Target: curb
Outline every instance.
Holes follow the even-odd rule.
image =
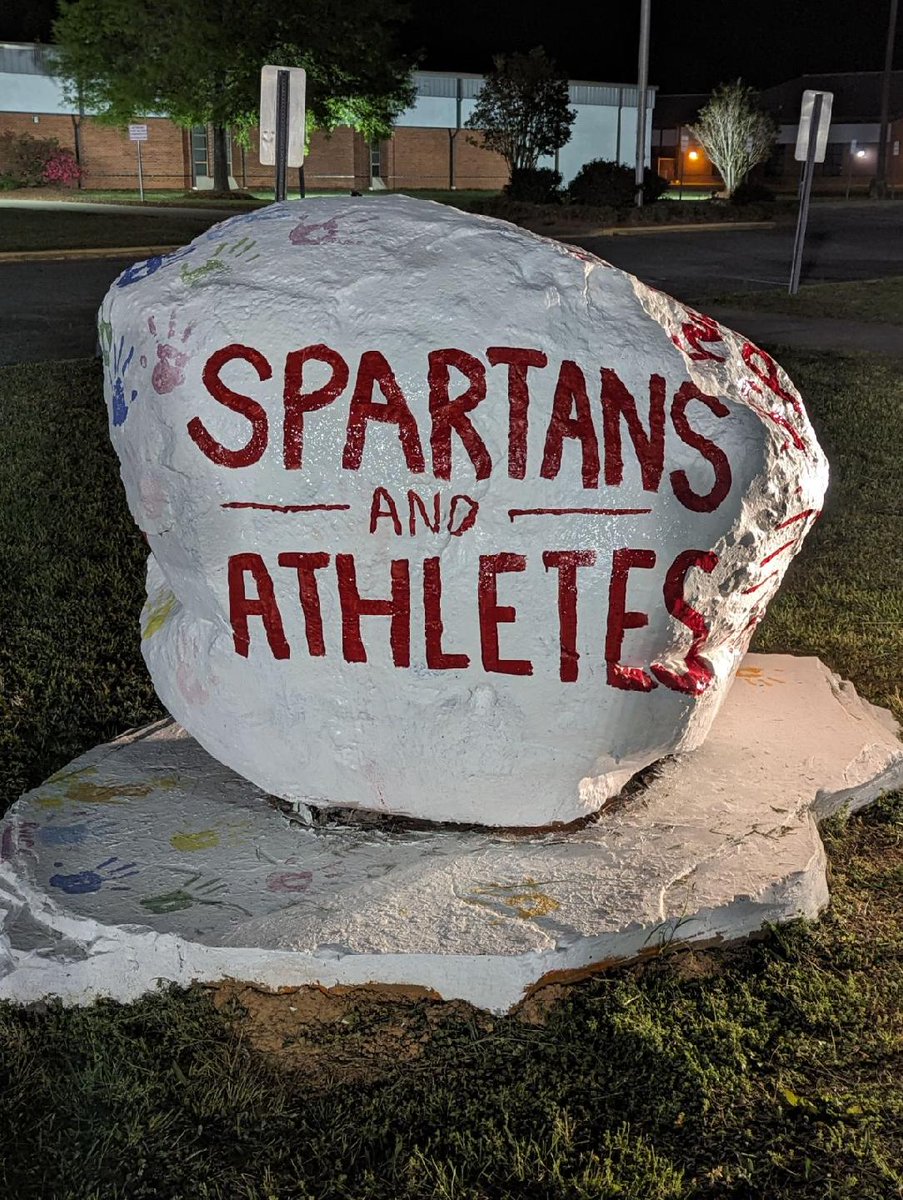
[[[688,233],[718,231],[772,229],[776,227],[776,221],[726,222],[687,224],[666,224],[646,226],[619,226],[599,227],[586,230],[560,229],[556,231],[542,230],[532,230],[545,236],[568,241],[590,237],[652,235],[662,233]]]
[[[126,247],[67,249],[32,251],[0,251],[0,263],[9,262],[50,261],[131,257],[134,262],[155,255],[169,253],[179,248],[175,246],[130,246]]]

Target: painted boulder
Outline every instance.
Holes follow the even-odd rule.
[[[132,514],[151,546],[141,645],[158,694],[173,716],[216,758],[276,796],[317,806],[358,807],[440,821],[519,827],[571,822],[597,810],[639,770],[665,755],[691,750],[704,740],[757,623],[822,506],[828,470],[796,390],[776,362],[749,341],[592,256],[497,221],[402,196],[291,201],[225,221],[183,249],[127,269],[105,297],[100,319],[111,430]]]

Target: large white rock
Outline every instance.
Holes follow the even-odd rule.
[[[362,807],[431,819],[507,826],[569,822],[596,810],[643,766],[702,743],[768,601],[822,506],[828,469],[795,389],[775,362],[748,341],[593,257],[503,223],[403,197],[291,201],[226,221],[177,253],[129,268],[111,288],[100,311],[111,425],[130,507],[151,548],[141,642],[157,691],[170,712],[212,755],[273,795],[313,805]]]

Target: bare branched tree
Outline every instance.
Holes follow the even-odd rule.
[[[699,142],[723,179],[727,194],[731,195],[756,164],[769,157],[778,130],[772,117],[758,107],[754,90],[738,81],[720,86],[700,112],[697,123],[689,127],[692,134]]]

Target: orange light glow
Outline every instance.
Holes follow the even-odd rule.
[[[688,153],[688,158],[692,161],[696,161],[699,156],[698,151],[694,150],[690,150]]]

